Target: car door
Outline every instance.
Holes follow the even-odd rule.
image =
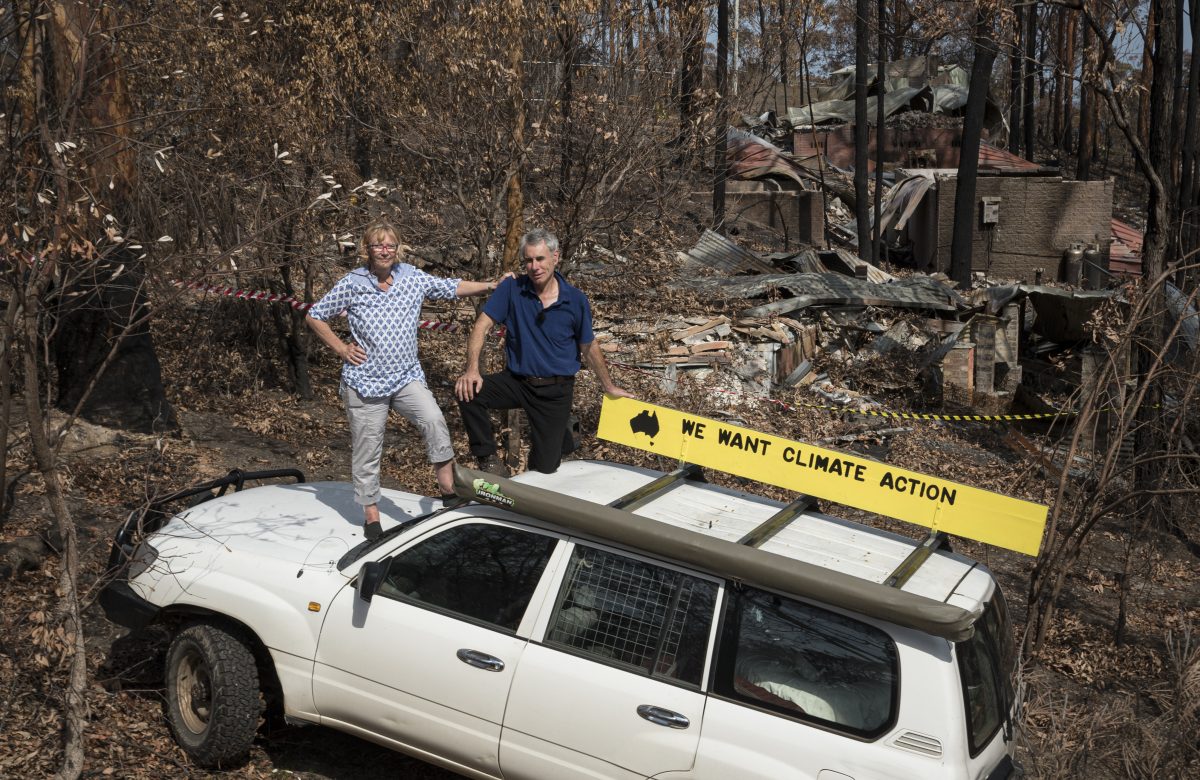
[[[541,641],[529,644],[514,678],[501,737],[500,765],[506,780],[567,777],[642,778],[691,768],[696,753],[705,705],[702,688],[713,634],[713,617],[720,589],[716,581],[581,542],[574,545],[549,617],[539,621]]]
[[[370,737],[390,739],[410,752],[439,759],[443,763],[498,777],[498,753],[501,724],[509,687],[528,641],[517,632],[559,540],[553,535],[502,522],[475,518],[448,525],[410,544],[386,560],[387,574],[369,604],[350,587],[343,588],[329,608],[318,643],[313,684],[314,700],[322,722]]]
[[[815,778],[946,778],[948,765],[936,735],[946,733],[944,710],[947,690],[936,676],[930,676],[925,662],[906,664],[906,676],[931,729],[906,730],[907,738],[888,737],[898,720],[900,701],[900,649],[895,638],[879,625],[808,602],[745,585],[730,592],[723,607],[722,634],[710,692],[700,750],[691,777],[697,780],[723,780],[732,776],[748,780],[811,780]],[[932,655],[914,652],[914,661],[923,657],[933,662]],[[919,638],[909,637],[907,646],[914,647]],[[943,654],[948,649],[944,640],[939,640]]]

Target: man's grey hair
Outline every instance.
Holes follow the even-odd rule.
[[[525,247],[544,243],[549,253],[552,254],[558,251],[559,247],[559,240],[554,234],[543,228],[536,228],[525,233],[521,238],[518,250],[518,257],[522,263],[525,261]]]

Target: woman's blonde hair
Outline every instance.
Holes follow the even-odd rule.
[[[357,254],[363,267],[369,265],[370,257],[368,245],[376,242],[382,234],[389,233],[398,245],[396,254],[393,256],[398,259],[399,255],[399,242],[397,230],[390,221],[384,218],[380,218],[370,222],[364,230],[358,246]]]

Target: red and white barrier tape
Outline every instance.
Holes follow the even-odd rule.
[[[226,286],[208,285],[197,282],[187,283],[176,281],[174,285],[203,292],[210,292],[227,297],[272,303],[284,303],[299,311],[306,311],[315,304],[298,300],[292,296],[264,291],[244,290]],[[450,332],[457,332],[463,328],[461,324],[430,320],[422,320],[417,323],[417,329]]]
[[[232,287],[202,284],[198,282],[187,283],[176,281],[174,285],[204,292],[212,292],[227,297],[231,297],[246,300],[253,300],[274,303],[286,303],[296,310],[305,311],[314,304],[295,299],[293,296],[263,291],[242,290]]]

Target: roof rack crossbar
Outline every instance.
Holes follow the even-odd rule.
[[[631,512],[652,500],[679,482],[685,480],[698,480],[703,481],[703,473],[701,468],[694,464],[684,464],[679,468],[616,499],[609,504],[610,507]]]
[[[897,588],[902,588],[932,554],[936,550],[944,546],[948,549],[949,536],[944,532],[938,531],[931,531],[924,541],[907,556],[884,582],[885,586]]]
[[[806,494],[800,494],[797,498],[738,540],[738,544],[757,548],[781,531],[806,510],[816,508],[816,498]]]
[[[455,493],[461,497],[556,524],[570,531],[598,538],[614,544],[647,551],[728,580],[789,595],[821,601],[837,607],[918,630],[955,642],[971,638],[979,613],[913,593],[894,588],[840,571],[713,537],[667,523],[647,522],[647,518],[571,495],[456,465],[454,471]]]

